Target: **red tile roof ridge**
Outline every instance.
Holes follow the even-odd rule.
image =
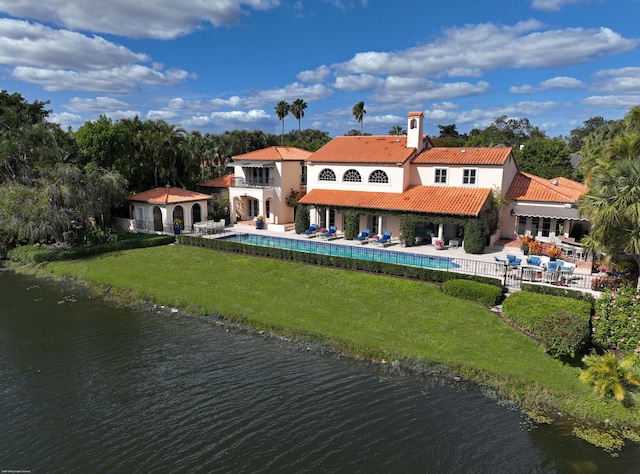
[[[512,147],[502,146],[496,147],[436,147],[426,148],[412,160],[412,164],[440,164],[463,165],[467,164],[482,165],[504,165],[507,161],[512,152]]]
[[[539,177],[530,173],[518,172],[514,178],[509,189],[505,195],[506,199],[517,200],[522,200],[546,202],[562,202],[567,203],[576,201],[586,192],[586,188],[583,184],[562,177],[549,179]]]
[[[272,146],[262,149],[256,150],[232,157],[234,161],[250,160],[259,161],[263,160],[268,161],[293,161],[297,160],[302,161],[309,157],[313,153],[296,147],[286,146]]]
[[[131,201],[161,204],[189,202],[203,200],[207,200],[211,197],[206,194],[175,187],[167,187],[166,186],[152,189],[127,196],[125,199]]]
[[[198,186],[205,187],[218,187],[223,188],[232,187],[235,183],[235,174],[230,174],[199,183],[198,182]]]

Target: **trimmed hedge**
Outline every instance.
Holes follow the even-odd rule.
[[[508,296],[503,303],[502,307],[502,311],[505,317],[520,327],[530,332],[535,333],[547,316],[555,313],[564,312],[578,315],[589,324],[592,307],[591,301],[578,301],[572,298],[533,293],[525,291],[519,291]]]
[[[503,295],[502,289],[493,285],[462,279],[452,279],[444,282],[442,289],[444,293],[450,296],[477,302],[486,306],[494,306],[499,303]]]
[[[502,288],[501,279],[477,275],[469,275],[441,270],[408,266],[389,263],[318,254],[285,249],[252,245],[220,239],[213,239],[181,234],[176,236],[179,244],[188,245],[236,253],[287,260],[316,265],[362,271],[372,273],[396,276],[432,282],[443,282],[453,279],[465,279],[496,286]]]
[[[588,301],[593,304],[595,300],[592,294],[585,292],[564,287],[548,285],[544,285],[521,282],[521,290],[533,293],[543,294],[555,296],[560,296],[580,300]]]
[[[175,242],[174,236],[159,235],[151,234],[132,234],[131,238],[110,243],[84,247],[73,247],[65,249],[50,249],[38,245],[22,246],[12,249],[7,252],[7,259],[14,261],[20,261],[25,263],[34,264],[51,261],[55,261],[79,259],[106,253],[117,251],[151,247],[171,244]]]

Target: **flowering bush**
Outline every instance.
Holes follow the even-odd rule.
[[[525,235],[519,238],[521,242],[522,245],[528,246],[529,244],[529,243],[533,241],[533,239],[531,236]]]
[[[605,292],[596,303],[596,313],[592,322],[592,337],[595,342],[605,348],[617,348],[626,353],[640,353],[640,295],[633,286],[627,286]]]
[[[597,271],[600,273],[609,273],[610,270],[609,269],[606,265],[600,265],[597,267]]]
[[[444,241],[441,239],[436,239],[434,243],[436,247],[443,247],[444,245]]]
[[[553,356],[558,357],[567,355],[572,357],[584,347],[589,338],[589,322],[583,317],[568,311],[561,311],[547,315],[536,329],[536,333],[540,338],[547,352]]]

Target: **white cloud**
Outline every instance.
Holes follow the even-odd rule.
[[[590,0],[532,0],[531,5],[532,8],[547,11],[558,11],[565,6],[570,5],[585,4],[590,3]]]
[[[430,81],[423,79],[410,79],[403,81],[396,78],[388,78],[384,87],[375,92],[372,97],[377,101],[384,104],[391,104],[411,109],[415,108],[417,104],[421,104],[429,101],[451,99],[483,94],[490,90],[490,85],[484,81],[480,81],[475,84],[466,82],[446,83],[441,83]]]
[[[334,85],[335,89],[354,92],[380,87],[384,84],[384,80],[369,74],[362,74],[360,75],[349,75],[336,78]]]
[[[122,46],[109,42],[98,36],[90,37],[74,32],[66,30],[56,30],[42,25],[19,20],[4,19],[0,18],[0,63],[15,66],[26,66],[59,68],[88,69],[107,67],[113,67],[132,63],[149,61],[147,55],[133,52]]]
[[[227,26],[237,23],[243,15],[247,13],[246,9],[265,10],[277,7],[280,0],[233,0],[213,1],[191,0],[156,0],[152,2],[144,1],[118,0],[99,1],[89,0],[0,0],[0,10],[13,16],[30,18],[49,23],[60,25],[70,29],[106,33],[135,38],[145,37],[163,39],[170,39],[187,34],[199,28],[206,23],[216,26]]]
[[[76,90],[122,93],[138,90],[140,84],[153,85],[173,85],[190,77],[187,72],[180,70],[157,71],[142,65],[132,65],[121,67],[82,72],[57,69],[48,69],[19,66],[13,70],[12,77],[27,82],[36,83],[48,91]]]
[[[601,71],[594,75],[594,89],[603,92],[614,92],[623,93],[640,94],[640,67],[626,67],[628,68],[610,69]]]
[[[560,76],[542,82],[538,87],[530,85],[514,86],[510,87],[509,91],[514,94],[527,94],[543,92],[554,89],[563,89],[574,90],[587,88],[582,81],[570,77]]]
[[[545,29],[540,22],[530,20],[511,26],[502,26],[486,23],[445,30],[443,36],[435,42],[391,53],[385,52],[359,52],[349,61],[333,65],[338,75],[358,74],[436,77],[447,75],[457,76],[466,73],[476,78],[480,71],[507,67],[516,68],[557,67],[590,61],[602,56],[622,53],[631,50],[639,44],[639,40],[625,39],[608,28],[592,29],[578,28],[556,29]]]
[[[331,70],[327,65],[323,65],[313,70],[309,70],[303,71],[297,74],[296,78],[300,81],[306,83],[318,83],[322,82],[328,78],[331,74]]]
[[[69,127],[76,128],[84,123],[83,117],[77,114],[73,114],[66,112],[60,113],[53,113],[47,118],[50,122],[59,124],[64,130]]]
[[[640,94],[633,95],[619,95],[597,96],[590,96],[580,102],[586,105],[604,108],[628,109],[639,104],[640,102]]]
[[[129,104],[120,100],[114,98],[106,97],[87,98],[73,97],[65,107],[68,110],[79,113],[92,113],[99,111],[100,113],[121,110],[130,106]]]

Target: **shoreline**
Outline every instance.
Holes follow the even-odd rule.
[[[346,357],[381,373],[404,377],[429,378],[448,388],[472,390],[508,409],[519,410],[530,419],[539,424],[561,423],[571,429],[572,434],[608,452],[619,451],[627,440],[638,442],[640,437],[636,430],[603,422],[596,422],[592,419],[570,416],[560,408],[566,399],[542,386],[524,386],[527,390],[524,399],[520,399],[513,381],[499,375],[462,365],[459,371],[441,363],[413,356],[392,355],[387,359],[355,351],[344,342],[330,337],[289,328],[261,328],[259,323],[241,315],[230,317],[214,313],[198,313],[141,298],[132,289],[118,289],[110,285],[90,284],[80,277],[59,277],[46,272],[43,267],[7,261],[4,266],[11,271],[85,287],[96,296],[123,306],[144,311],[166,311],[179,313],[181,317],[190,317],[236,332],[259,337],[266,337],[302,351],[337,357]],[[502,319],[504,323],[509,324],[498,312],[490,311],[494,316]]]

